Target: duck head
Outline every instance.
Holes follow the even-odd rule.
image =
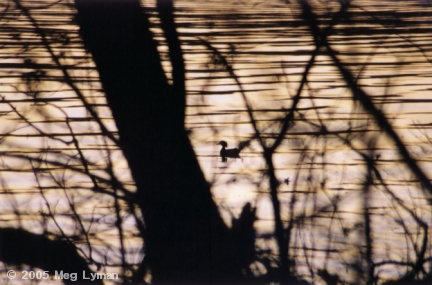
[[[223,141],[221,141],[217,144],[221,145],[221,146],[226,148],[227,146],[227,142],[222,140]]]

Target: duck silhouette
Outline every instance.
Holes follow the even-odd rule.
[[[242,159],[239,155],[240,151],[246,146],[249,144],[247,143],[240,143],[240,144],[239,148],[227,149],[228,144],[226,143],[228,142],[221,140],[218,144],[222,146],[222,148],[220,151],[220,157],[222,158],[222,162],[226,162],[227,160],[227,158],[238,158]]]

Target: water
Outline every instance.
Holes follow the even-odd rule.
[[[384,133],[375,120],[353,97],[345,81],[326,50],[321,48],[309,73],[291,123],[273,156],[282,223],[285,228],[290,227],[289,258],[295,262],[294,273],[317,284],[324,284],[318,270],[325,270],[348,282],[367,281],[367,270],[375,263],[374,273],[380,282],[403,275],[419,257],[429,258],[431,209],[427,199],[430,195],[418,182],[395,147],[394,141]],[[110,164],[125,193],[134,192],[134,187],[127,166],[116,144],[116,131],[91,60],[82,47],[76,28],[71,21],[73,12],[68,4],[61,3],[34,11],[34,18],[47,29],[47,37],[79,89],[105,126],[115,135],[111,138],[103,136],[99,125],[67,83],[26,18],[16,8],[5,11],[3,35],[4,52],[1,56],[1,92],[5,99],[0,105],[1,135],[2,226],[22,227],[38,233],[47,231],[56,236],[68,235],[82,238],[78,244],[86,255],[103,262],[106,268],[120,270],[121,257],[113,199],[105,193],[113,193],[107,168]],[[177,24],[180,31],[187,71],[188,104],[186,125],[203,171],[211,184],[214,197],[227,224],[238,215],[246,201],[257,207],[257,247],[260,251],[259,258],[252,267],[257,275],[266,273],[265,260],[277,265],[277,244],[273,236],[274,216],[263,146],[270,147],[277,139],[285,117],[290,111],[305,69],[315,47],[307,26],[303,23],[297,2],[267,1],[177,1]],[[426,1],[352,1],[348,20],[342,20],[331,30],[329,41],[339,59],[352,73],[357,83],[371,98],[376,107],[382,110],[409,152],[428,177],[432,177],[431,168],[430,98],[431,84],[431,7]],[[124,219],[127,263],[138,264],[142,255],[135,218],[124,202],[120,202]],[[251,144],[241,152],[242,159],[221,161],[217,142],[226,140],[230,149],[247,140]],[[325,28],[339,8],[338,2],[318,1],[312,5]],[[31,60],[48,73],[41,80],[37,75],[27,59]],[[95,193],[90,174],[98,176],[102,193]],[[86,169],[73,142],[74,135],[88,164]],[[92,253],[83,237],[84,231],[92,234]],[[368,181],[368,161],[374,165]],[[423,267],[429,273],[430,262],[425,260]],[[162,58],[166,59],[166,48],[161,45]],[[28,8],[35,3],[22,1]],[[170,65],[164,62],[169,77]],[[259,134],[253,129],[252,116]],[[157,39],[162,37],[155,26]],[[75,210],[82,219],[77,220]]]

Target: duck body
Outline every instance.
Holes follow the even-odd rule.
[[[222,162],[226,162],[227,160],[227,158],[241,158],[239,155],[240,151],[238,148],[228,149],[227,148],[227,142],[225,141],[220,141],[218,144],[222,146],[222,148],[220,151],[220,157],[222,158]]]

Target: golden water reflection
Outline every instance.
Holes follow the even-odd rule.
[[[0,199],[2,226],[22,227],[37,233],[48,232],[52,236],[76,236],[84,255],[104,263],[104,268],[120,270],[121,252],[114,209],[115,205],[110,179],[115,176],[121,184],[120,196],[134,192],[133,182],[117,142],[117,133],[92,61],[83,48],[73,20],[74,8],[68,1],[45,0],[36,5],[46,5],[46,9],[35,9],[35,1],[21,1],[44,29],[59,62],[65,67],[74,84],[66,83],[61,68],[56,65],[28,18],[15,8],[4,11],[2,37],[3,50],[0,54],[1,128],[1,177],[3,193]],[[372,259],[376,265],[375,274],[382,280],[402,275],[418,257],[429,231],[431,209],[426,200],[426,193],[402,160],[392,141],[382,132],[376,121],[353,99],[345,81],[323,47],[318,54],[300,96],[293,122],[273,157],[284,226],[290,226],[290,258],[294,260],[296,273],[319,284],[323,282],[316,273],[323,268],[347,281],[356,282],[367,266],[364,259],[368,246],[365,236],[365,213],[370,214]],[[178,30],[180,30],[187,70],[187,128],[202,168],[212,187],[213,194],[227,223],[237,216],[247,201],[257,207],[257,249],[271,249],[270,259],[276,262],[273,208],[262,147],[254,131],[246,106],[247,100],[264,144],[269,146],[276,140],[284,118],[291,108],[306,66],[315,48],[308,27],[301,21],[298,4],[279,1],[176,1]],[[358,85],[371,96],[373,103],[384,112],[411,154],[431,178],[430,93],[432,89],[430,21],[431,9],[427,1],[369,1],[352,1],[349,18],[333,27],[329,40],[338,57],[353,74]],[[142,256],[142,240],[137,237],[136,218],[120,198],[126,242],[126,261],[135,266]],[[225,139],[231,148],[243,141],[251,142],[241,153],[242,159],[221,161],[217,142]],[[340,7],[337,1],[313,1],[313,6],[324,28]],[[373,161],[380,176],[374,173],[372,181],[367,182],[367,158]],[[424,267],[429,271],[431,251],[426,250]],[[84,241],[83,228],[91,235],[91,247]],[[232,67],[238,82],[228,71],[224,60]],[[166,47],[160,46],[162,58],[166,59]],[[98,193],[91,177],[98,177]],[[209,51],[204,42],[215,48],[219,53]],[[105,126],[112,136],[105,135],[100,126]],[[163,38],[155,26],[156,39]],[[81,100],[79,92],[86,99],[87,105]],[[79,157],[86,157],[87,167]],[[258,260],[254,266],[263,269]],[[163,62],[168,73],[171,67]],[[92,111],[97,113],[99,121],[93,116]],[[79,222],[74,211],[83,219]]]

